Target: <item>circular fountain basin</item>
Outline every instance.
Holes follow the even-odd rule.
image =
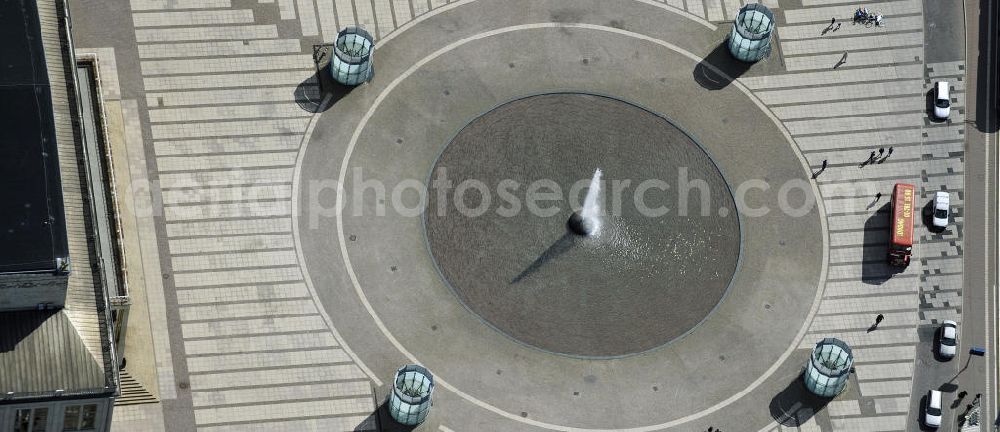
[[[710,157],[690,136],[659,115],[620,100],[588,94],[564,93],[532,96],[506,103],[475,119],[459,131],[435,164],[431,180],[445,173],[455,187],[443,193],[431,188],[425,219],[426,240],[439,272],[463,304],[489,325],[518,342],[549,352],[582,357],[621,357],[657,348],[689,333],[708,317],[724,297],[737,268],[741,251],[740,224],[730,189]],[[600,186],[601,229],[598,235],[579,236],[568,229],[567,222],[579,208],[597,167],[604,173]]]

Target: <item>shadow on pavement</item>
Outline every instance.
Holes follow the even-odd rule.
[[[309,78],[298,85],[294,92],[294,98],[299,107],[305,111],[312,113],[320,113],[326,111],[338,101],[348,95],[355,87],[343,85],[333,79],[328,72],[328,68],[324,67]],[[329,100],[323,101],[329,96]]]
[[[812,393],[806,387],[800,375],[770,401],[769,408],[771,416],[776,422],[785,427],[797,427],[803,425],[811,419],[826,406],[830,399],[820,397]]]
[[[350,86],[342,84],[334,79],[330,72],[330,64],[333,53],[331,44],[313,45],[313,58],[316,69],[315,73],[297,86],[294,92],[295,101],[303,110],[312,113],[320,113],[327,110],[350,93],[357,86]],[[372,74],[375,69],[372,65]]]
[[[866,221],[864,227],[864,234],[862,262],[862,279],[864,283],[871,285],[880,285],[885,282],[894,274],[903,270],[889,265],[887,261],[889,234],[888,234],[890,219],[889,211],[890,203],[885,203],[874,212]]]
[[[957,384],[951,383],[945,383],[941,385],[937,389],[943,393],[951,393],[955,392],[959,388]]]
[[[403,425],[395,421],[388,412],[388,397],[381,404],[358,425],[354,429],[355,432],[409,432],[415,430],[416,426],[411,426]]]
[[[977,81],[975,123],[976,129],[984,133],[998,132],[998,123],[996,119],[997,109],[1000,108],[1000,103],[997,88],[1000,80],[996,77],[998,65],[997,44],[997,14],[1000,7],[994,0],[981,0],[979,14],[978,66]],[[989,46],[993,49],[985,49]]]
[[[704,88],[711,90],[720,90],[728,86],[733,80],[737,79],[745,73],[753,64],[740,61],[734,58],[728,50],[727,40],[721,43],[693,69],[693,76],[696,82]]]
[[[931,200],[922,207],[921,212],[921,219],[926,228],[931,232],[938,232],[937,228],[933,226],[933,220],[934,202],[935,201]]]

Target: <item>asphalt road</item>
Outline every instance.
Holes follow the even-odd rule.
[[[967,69],[967,84],[966,173],[964,237],[966,249],[965,258],[962,318],[960,325],[959,352],[955,359],[943,361],[934,355],[937,329],[935,325],[918,328],[919,342],[917,347],[911,399],[909,430],[923,430],[920,420],[923,415],[922,405],[929,389],[944,391],[944,417],[940,431],[959,431],[957,420],[977,393],[983,393],[984,419],[995,419],[996,387],[995,333],[996,315],[996,226],[997,154],[996,141],[997,75],[997,42],[996,5],[989,0],[965,2],[965,54]],[[962,58],[961,21],[963,17],[956,1],[925,1],[925,53],[927,62],[955,61]],[[987,357],[970,356],[969,351],[973,346],[987,348]],[[957,397],[962,390],[966,392],[964,398]]]
[[[926,63],[959,61],[965,59],[965,36],[963,32],[965,18],[961,1],[957,0],[923,0],[925,22],[924,33],[925,44],[924,51]]]
[[[996,332],[996,233],[997,150],[996,143],[997,119],[997,4],[989,0],[967,0],[966,7],[967,101],[975,103],[967,103],[966,154],[966,245],[963,298],[963,311],[958,362],[970,364],[958,377],[957,384],[971,394],[983,393],[984,419],[993,420],[997,416]],[[985,347],[987,351],[986,357],[968,357],[971,346]]]

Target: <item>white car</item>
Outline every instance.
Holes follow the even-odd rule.
[[[950,209],[950,195],[948,192],[938,191],[935,196],[934,202],[933,221],[933,226],[942,229],[947,227],[949,223]]]
[[[934,116],[943,120],[948,118],[950,114],[950,91],[949,82],[941,81],[936,83],[934,90]]]
[[[955,321],[949,320],[944,320],[940,329],[940,333],[938,353],[944,358],[953,358],[956,353],[956,348],[958,335],[957,324]]]
[[[931,428],[936,428],[940,427],[942,419],[942,407],[941,403],[942,399],[942,395],[940,391],[936,390],[930,390],[927,396],[925,406],[925,412],[923,422],[925,425]]]

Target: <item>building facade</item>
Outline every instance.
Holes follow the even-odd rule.
[[[119,393],[118,366],[111,301],[124,289],[118,285],[120,270],[112,256],[117,247],[107,233],[115,218],[103,204],[106,176],[89,146],[97,145],[85,138],[76,62],[66,5],[63,0],[13,0],[0,2],[0,28],[5,39],[0,49],[4,72],[0,79],[0,149],[0,194],[4,204],[0,219],[0,319],[0,431],[31,432],[62,431],[109,431],[114,404]]]

